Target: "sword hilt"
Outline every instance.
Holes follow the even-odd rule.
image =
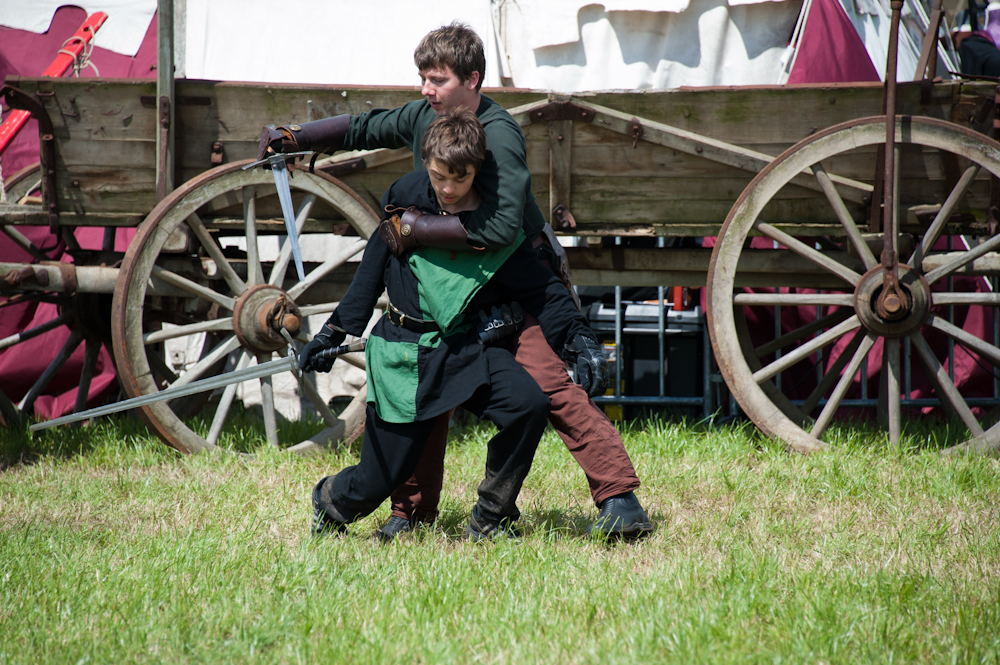
[[[362,339],[350,344],[342,345],[338,347],[325,349],[319,353],[314,357],[324,359],[333,359],[341,355],[352,352],[364,351],[366,344],[366,339]]]

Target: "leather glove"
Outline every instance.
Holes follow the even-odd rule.
[[[581,386],[591,398],[605,394],[609,381],[609,371],[607,361],[599,344],[595,340],[578,333],[571,342],[565,345],[565,349],[568,355],[575,355],[576,360],[577,374]]]
[[[346,333],[335,329],[326,323],[323,327],[303,349],[299,356],[299,367],[301,372],[320,372],[325,373],[331,371],[335,358],[325,358],[317,357],[319,353],[327,349],[335,348],[341,345],[346,338]]]
[[[265,159],[271,154],[310,151],[332,154],[343,147],[345,138],[350,126],[351,115],[343,114],[301,124],[294,124],[276,127],[272,125],[265,126],[262,130],[258,152],[258,161]]]
[[[257,159],[259,161],[268,158],[271,154],[280,153],[298,152],[299,150],[297,141],[291,131],[286,127],[276,127],[273,125],[263,126],[260,140]]]

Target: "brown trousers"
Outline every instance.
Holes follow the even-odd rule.
[[[640,482],[617,429],[567,373],[564,361],[554,352],[545,339],[537,320],[525,313],[525,327],[511,344],[516,360],[531,376],[551,401],[549,421],[586,475],[593,500],[598,507],[605,499],[639,488]],[[392,494],[392,515],[416,521],[433,521],[437,515],[443,478],[445,449],[451,412],[439,416],[419,463],[412,477]]]

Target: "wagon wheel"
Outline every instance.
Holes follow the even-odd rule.
[[[306,271],[305,281],[294,280],[294,266],[289,270],[291,251],[287,241],[271,173],[260,169],[242,171],[243,161],[215,168],[185,183],[161,202],[142,223],[125,256],[116,285],[112,321],[115,352],[122,386],[130,396],[149,395],[169,385],[182,385],[220,371],[228,355],[239,368],[285,354],[286,344],[276,330],[283,327],[304,341],[300,328],[301,317],[332,311],[340,294],[332,295],[328,280],[339,274],[343,278],[347,262],[361,252],[378,221],[376,213],[343,183],[322,173],[295,172],[291,183]],[[214,447],[235,396],[236,384],[227,387],[212,415],[212,426],[204,436],[192,430],[182,419],[174,402],[159,402],[141,408],[141,416],[166,442],[184,452],[197,452]],[[328,442],[356,436],[363,429],[366,391],[362,389],[338,419],[309,382],[302,382],[304,393],[326,422],[327,428],[294,447],[303,451]],[[218,341],[196,364],[177,376],[164,358],[163,343],[203,333],[214,335]],[[276,415],[271,380],[260,380],[265,428],[269,442],[278,446]],[[362,237],[341,237],[339,247],[318,257],[315,248],[349,225]],[[226,243],[246,237],[245,251]],[[274,240],[272,254],[267,254],[267,243]]]
[[[80,346],[85,347],[74,411],[79,411],[85,408],[93,376],[97,366],[101,344],[106,346],[110,352],[111,336],[108,322],[111,304],[109,295],[96,293],[81,293],[63,294],[29,290],[17,293],[8,302],[50,302],[58,305],[58,315],[53,319],[0,341],[0,351],[26,342],[50,331],[65,327],[70,332],[63,345],[18,403],[17,408],[26,413],[32,413],[36,399],[42,395]],[[4,181],[4,190],[9,204],[41,205],[40,199],[33,201],[27,197],[41,195],[41,165],[36,163],[18,171]],[[23,235],[13,225],[2,230],[36,261],[52,261],[51,251],[64,247],[55,239],[40,246]]]
[[[951,339],[956,354],[965,353],[996,376],[1000,355],[997,345],[967,332],[936,313],[945,305],[1000,306],[996,292],[972,293],[953,289],[952,276],[984,272],[982,264],[1000,244],[1000,236],[985,237],[970,249],[952,252],[932,251],[955,211],[976,206],[968,192],[980,170],[1000,177],[1000,144],[962,127],[930,118],[897,117],[896,142],[903,152],[936,150],[965,168],[956,185],[937,201],[928,200],[937,188],[928,184],[919,192],[907,191],[905,204],[940,204],[929,225],[922,226],[912,250],[899,256],[899,281],[905,294],[903,310],[892,319],[881,314],[876,301],[883,288],[883,267],[860,233],[856,220],[867,214],[862,207],[847,204],[831,182],[823,163],[842,164],[859,149],[885,142],[885,116],[846,122],[818,133],[793,146],[762,170],[741,194],[722,227],[707,275],[710,334],[720,370],[741,407],[762,431],[798,451],[809,452],[825,447],[833,437],[829,424],[859,402],[846,398],[857,374],[877,343],[885,350],[877,389],[880,419],[893,443],[899,440],[904,420],[901,346],[910,345],[945,412],[960,421],[969,432],[968,441],[945,451],[995,451],[1000,445],[1000,425],[993,424],[994,415],[981,412],[967,388],[957,387],[949,373],[949,359],[942,364],[927,338]],[[855,253],[821,251],[765,222],[768,204],[790,180],[804,171],[815,174],[843,230],[836,235]],[[747,281],[737,265],[752,231],[810,261],[820,275],[841,285],[812,293],[794,293],[795,289],[774,289],[774,293],[744,293],[737,287]],[[756,308],[816,306],[816,319],[766,341],[751,340],[744,318]],[[780,376],[804,367],[812,371],[818,361],[820,375],[806,399],[791,401],[777,384]]]

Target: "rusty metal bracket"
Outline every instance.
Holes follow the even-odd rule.
[[[576,104],[571,101],[565,102],[552,102],[537,109],[531,111],[529,116],[532,123],[546,122],[558,120],[572,120],[586,122],[588,123],[593,122],[595,114],[593,110],[585,108]]]
[[[50,232],[54,234],[58,232],[59,218],[56,200],[55,156],[54,133],[51,119],[40,101],[20,89],[6,85],[0,88],[0,92],[9,108],[29,112],[38,122],[40,145],[40,163],[41,167],[43,207],[48,215]]]
[[[559,223],[561,229],[565,229],[576,228],[577,224],[573,215],[569,209],[563,204],[558,204],[553,208],[552,213],[553,218]]]
[[[643,136],[643,128],[638,117],[633,116],[628,126],[627,133],[633,139],[632,146],[634,150],[637,146],[637,141]]]

